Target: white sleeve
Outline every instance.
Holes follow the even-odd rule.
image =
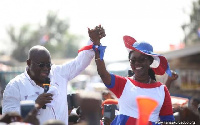
[[[4,114],[8,112],[16,112],[20,114],[20,94],[17,84],[12,83],[8,83],[8,84],[5,89],[3,94],[2,109],[2,114]]]
[[[57,73],[58,73],[66,79],[70,80],[77,76],[79,74],[89,65],[93,58],[95,54],[92,48],[88,48],[78,53],[78,55],[75,59],[68,63],[66,63],[62,65],[56,66],[54,72]],[[88,44],[89,44],[93,43],[89,40]]]

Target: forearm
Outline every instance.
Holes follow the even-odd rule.
[[[109,73],[106,69],[105,63],[104,62],[102,58],[103,58],[104,52],[106,47],[105,46],[101,46],[100,41],[100,39],[106,36],[103,27],[102,28],[100,24],[99,26],[97,26],[93,29],[89,29],[88,27],[88,32],[90,39],[94,42],[92,43],[96,46],[93,46],[93,50],[95,51],[95,60],[97,67],[97,71],[101,78],[104,83],[104,84],[109,85],[111,84],[111,77]]]
[[[177,80],[178,76],[178,74],[174,71],[170,71],[172,72],[172,76],[170,77],[169,75],[168,78],[165,84],[167,87],[169,91],[171,85],[173,81]]]
[[[167,80],[165,84],[169,91],[172,81],[168,79]]]
[[[60,74],[65,78],[67,78],[69,80],[73,79],[75,77],[79,74],[84,70],[85,70],[90,63],[94,57],[94,53],[92,49],[92,41],[89,40],[88,43],[88,45],[81,48],[78,52],[79,52],[76,58],[69,62],[67,62],[62,65],[55,66],[55,67],[51,69],[53,70]]]
[[[99,54],[99,53],[97,50],[95,53],[95,60],[97,68],[97,71],[102,80],[104,84],[109,85],[111,84],[111,78],[110,74],[106,69],[106,68],[104,60],[101,60]]]

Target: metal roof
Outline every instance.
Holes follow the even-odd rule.
[[[164,55],[168,60],[172,59],[179,58],[192,55],[200,53],[200,44],[194,44],[196,45],[186,47],[182,49],[178,50],[176,50],[161,54]]]

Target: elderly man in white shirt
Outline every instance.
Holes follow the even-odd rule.
[[[94,52],[92,48],[95,46],[100,46],[100,39],[104,37],[105,35],[104,29],[100,26],[97,26],[93,31],[96,30],[90,36],[89,45],[84,47],[80,49],[77,57],[72,61],[68,63],[61,65],[51,65],[51,57],[49,51],[44,47],[39,45],[32,47],[29,51],[27,62],[27,66],[24,72],[13,79],[9,82],[5,89],[3,96],[3,111],[2,109],[3,114],[10,112],[16,112],[20,113],[20,101],[25,100],[33,100],[39,105],[39,109],[37,117],[42,125],[45,122],[50,119],[56,119],[62,121],[67,125],[68,121],[67,86],[68,81],[72,79],[82,72],[90,63],[94,56]],[[48,76],[50,79],[50,88],[51,92],[44,93],[43,83]],[[45,105],[47,105],[45,109],[41,108]],[[89,33],[91,30],[88,29]]]

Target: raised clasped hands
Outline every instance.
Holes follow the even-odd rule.
[[[88,32],[89,36],[92,41],[94,45],[100,45],[100,39],[106,36],[104,28],[100,25],[98,26],[97,26],[93,29],[88,28]]]

